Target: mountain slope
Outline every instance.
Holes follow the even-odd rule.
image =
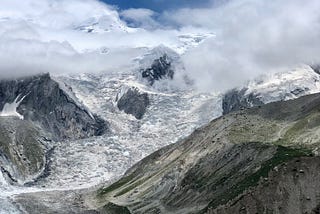
[[[39,75],[26,77],[18,79],[4,80],[0,80],[0,172],[0,176],[4,181],[0,183],[0,188],[6,188],[8,184],[31,186],[40,180],[49,176],[51,168],[51,160],[54,148],[58,143],[53,141],[71,140],[80,139],[92,136],[101,135],[108,132],[108,126],[107,122],[97,116],[92,114],[73,96],[72,89],[52,79],[49,74],[41,74]]]
[[[284,170],[281,164],[286,163],[291,167],[295,164],[289,160],[299,161],[304,165],[310,162],[315,161],[306,175],[316,177],[297,177],[298,182],[306,182],[311,179],[314,184],[319,186],[319,174],[310,172],[312,168],[318,169],[318,158],[309,155],[318,153],[320,125],[319,118],[320,94],[316,94],[289,101],[272,103],[264,106],[236,112],[214,120],[208,125],[195,131],[191,136],[175,144],[171,145],[152,154],[131,168],[122,179],[110,186],[102,189],[97,194],[97,199],[102,206],[108,201],[118,205],[127,207],[132,213],[197,213],[206,212],[209,208],[214,214],[219,206],[226,206],[221,210],[232,210],[228,203],[252,188],[254,192],[260,191],[257,186],[259,182],[267,181],[273,168],[278,167]],[[315,195],[320,193],[317,189],[310,193],[309,200],[313,206],[292,205],[289,203],[297,192],[292,190],[291,182],[286,186],[280,182],[290,180],[291,173],[284,174],[285,178],[276,177],[275,183],[281,184],[289,197],[284,198],[282,203],[288,205],[281,208],[272,207],[262,201],[253,205],[255,210],[259,205],[275,212],[286,213],[291,210],[310,211],[318,206]],[[233,202],[233,207],[238,207],[239,200]]]

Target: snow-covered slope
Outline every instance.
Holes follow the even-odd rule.
[[[78,186],[94,184],[120,176],[126,169],[145,156],[162,147],[175,142],[191,133],[194,129],[207,123],[211,120],[221,115],[221,100],[219,95],[213,94],[204,94],[198,93],[192,89],[173,92],[162,92],[142,84],[136,78],[135,74],[121,73],[116,73],[112,74],[105,74],[95,75],[89,74],[75,75],[67,77],[61,77],[64,81],[73,86],[73,90],[78,98],[84,103],[95,113],[107,119],[113,134],[106,136],[77,141],[63,142],[58,144],[55,151],[55,157],[52,164],[51,174],[43,183],[49,186]],[[142,119],[138,120],[133,116],[119,110],[115,102],[117,95],[125,88],[130,88],[132,87],[137,88],[145,93],[147,93],[150,99],[150,105]],[[69,165],[77,165],[77,167],[66,167]]]
[[[175,45],[171,46],[171,48],[175,50],[177,53],[182,54],[188,51],[188,50],[196,47],[209,38],[215,37],[215,34],[207,32],[202,32],[200,33],[191,33],[183,34],[183,33],[178,36],[179,41],[180,42]]]
[[[284,100],[294,99],[306,95],[316,93],[320,91],[320,75],[313,70],[310,66],[306,65],[302,65],[290,71],[266,75],[261,76],[253,80],[249,81],[247,85],[243,87],[237,88],[230,91],[225,94],[223,100],[223,108],[224,114],[228,113],[231,111],[238,110],[241,108],[245,108],[277,101]]]
[[[316,93],[320,91],[320,78],[319,74],[315,72],[310,66],[302,65],[290,71],[263,76],[255,80],[249,82],[246,93],[247,94],[253,93],[260,96],[262,102],[267,103],[281,100],[285,100],[297,98],[303,95],[311,94]]]

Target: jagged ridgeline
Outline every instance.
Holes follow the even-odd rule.
[[[237,111],[216,119],[206,126],[197,130],[187,138],[175,144],[166,147],[150,155],[128,170],[123,178],[113,184],[100,189],[96,193],[96,200],[102,213],[107,213],[116,209],[132,213],[144,214],[149,213],[184,213],[217,213],[221,214],[238,213],[320,213],[320,203],[318,198],[320,194],[320,159],[318,155],[320,143],[320,93],[299,98],[295,100],[277,102],[245,110]]]
[[[61,87],[58,82],[54,81],[49,74],[44,74],[35,76],[12,80],[0,80],[0,168],[2,174],[10,183],[31,184],[42,177],[47,175],[50,158],[54,145],[52,141],[85,138],[90,136],[101,135],[108,131],[108,124],[96,115],[92,114],[83,106],[73,99],[71,95]]]

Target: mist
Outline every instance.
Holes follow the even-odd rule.
[[[318,12],[320,8],[320,1],[316,0],[310,0],[306,1],[298,0],[276,0],[272,1],[262,0],[234,0],[218,7],[213,7],[209,9],[184,9],[172,14],[165,14],[171,19],[182,25],[190,25],[213,29],[216,37],[208,40],[200,46],[184,55],[183,58],[187,72],[195,81],[199,89],[210,91],[214,90],[222,91],[243,84],[246,80],[254,78],[259,75],[289,70],[301,64],[311,64],[320,62],[320,13]]]
[[[261,75],[291,69],[300,64],[312,64],[320,62],[320,1],[316,0],[303,1],[299,0],[239,0],[217,1],[212,1],[211,7],[201,8],[188,8],[166,11],[160,14],[147,9],[129,9],[123,11],[95,0],[62,0],[58,1],[48,0],[39,1],[35,0],[4,0],[0,9],[0,78],[18,77],[38,73],[49,72],[55,75],[68,73],[107,72],[121,71],[132,68],[132,60],[144,54],[146,49],[160,45],[175,47],[179,44],[178,35],[192,33],[210,32],[216,35],[205,40],[202,44],[185,52],[181,57],[186,73],[200,91],[223,91],[241,85],[246,81]],[[80,29],[92,25],[97,32],[88,33]],[[101,49],[108,50],[101,54]],[[107,27],[111,29],[104,32]]]
[[[146,47],[153,47],[163,43],[170,44],[176,43],[176,34],[175,30],[169,32],[161,29],[155,29],[151,31],[141,28],[134,28],[128,27],[126,23],[120,19],[119,13],[115,8],[95,0],[63,0],[59,1],[47,0],[42,1],[34,0],[27,0],[22,2],[19,0],[4,0],[0,9],[0,78],[13,78],[40,73],[48,72],[54,75],[73,73],[107,72],[124,71],[128,69],[132,69],[133,60],[144,53]],[[94,26],[99,33],[89,33],[84,30],[79,29],[87,26]]]

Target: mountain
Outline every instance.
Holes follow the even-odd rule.
[[[45,74],[12,80],[0,80],[0,109],[2,109],[1,115],[6,116],[18,116],[22,119],[32,122],[42,127],[42,129],[51,134],[53,139],[76,139],[88,137],[88,136],[101,135],[107,131],[107,124],[97,116],[92,114],[85,108],[79,104],[68,94],[67,89],[63,90],[61,85],[52,79],[49,74]]]
[[[51,158],[54,149],[56,145],[55,141],[75,140],[104,134],[109,131],[107,122],[96,115],[92,114],[84,105],[79,103],[73,95],[71,89],[66,86],[52,79],[49,74],[38,74],[40,75],[31,76],[18,79],[4,80],[0,80],[0,163],[1,175],[10,183],[16,185],[31,185],[38,180],[49,175]]]
[[[12,170],[11,166],[15,166],[13,159],[7,158],[9,164],[3,164],[5,170],[0,174],[0,207],[9,207],[17,205],[32,213],[66,213],[99,212],[128,212],[141,212],[135,207],[131,207],[130,203],[120,201],[118,196],[113,200],[109,200],[109,196],[97,198],[95,189],[99,188],[101,183],[109,184],[117,179],[128,169],[143,158],[163,147],[173,148],[172,143],[181,142],[198,128],[207,124],[212,120],[222,115],[222,101],[224,94],[198,92],[190,82],[186,81],[183,65],[179,62],[179,55],[166,47],[160,46],[135,59],[138,66],[128,70],[116,70],[112,72],[108,72],[54,76],[48,75],[49,80],[44,85],[39,80],[35,85],[25,79],[29,88],[41,85],[36,91],[51,83],[57,86],[62,95],[66,95],[72,104],[77,106],[80,124],[85,120],[91,121],[91,115],[98,120],[107,121],[106,135],[99,136],[83,134],[65,138],[54,134],[59,141],[50,141],[51,129],[47,129],[38,121],[33,120],[19,110],[25,99],[31,99],[30,97],[18,96],[20,92],[15,94],[7,101],[3,102],[2,118],[6,119],[13,118],[17,121],[26,123],[40,131],[34,138],[39,140],[39,157],[43,157],[35,173],[30,170],[25,173]],[[318,74],[308,67],[282,73],[264,76],[243,87],[253,92],[259,91],[262,96],[258,98],[270,102],[282,100],[284,94],[288,94],[287,99],[293,99],[309,93],[317,92]],[[251,153],[268,159],[278,147],[273,145],[262,147],[250,141],[248,145],[240,145],[229,151],[229,146],[215,157],[214,162],[220,162],[220,158],[225,154],[242,153],[251,160]],[[174,73],[173,78],[160,78],[151,85],[142,75],[142,71],[149,68],[166,53]],[[56,99],[58,93],[48,93],[47,97],[53,97],[57,104],[51,105],[66,105],[62,98]],[[8,185],[10,175],[21,183],[24,187]],[[296,88],[310,88],[304,93],[293,94],[286,92]],[[229,167],[245,168],[247,162],[242,162],[237,167],[232,158]],[[60,120],[53,117],[49,119],[63,127]],[[32,105],[27,105],[28,111],[35,111],[36,107]],[[198,161],[197,156],[187,159],[191,163]],[[9,145],[17,145],[15,151],[22,151],[18,142]],[[258,159],[254,166],[264,163],[265,159]],[[174,201],[189,194],[185,193],[175,197]],[[37,95],[44,101],[47,96]],[[70,107],[62,107],[66,113]],[[161,162],[157,162],[158,167],[162,167]],[[270,153],[261,154],[265,150]],[[214,150],[210,147],[209,152]],[[237,182],[232,179],[231,183]],[[162,196],[167,197],[165,192]]]
[[[74,28],[74,30],[79,31],[81,31],[87,33],[100,34],[113,32],[111,33],[119,32],[126,33],[135,32],[135,29],[127,26],[126,25],[114,12],[110,11],[103,11],[107,14],[100,14],[95,17],[91,17],[86,19],[88,20],[83,20],[82,23],[73,24]]]
[[[319,188],[311,188],[320,186],[319,143],[319,116],[320,94],[315,94],[288,101],[280,101],[249,109],[235,112],[216,119],[207,125],[198,129],[187,138],[157,151],[144,159],[128,170],[123,178],[111,185],[100,189],[96,195],[96,199],[104,212],[108,213],[110,204],[114,204],[133,213],[264,213],[268,212],[277,213],[318,213],[320,206],[316,196],[320,194]]]
[[[320,78],[319,73],[316,69],[316,66],[311,66],[303,65],[290,71],[267,75],[261,76],[255,80],[251,80],[246,86],[240,88],[236,88],[231,90],[224,94],[222,102],[223,114],[226,114],[230,112],[239,110],[243,108],[247,108],[281,100],[285,100],[294,99],[305,95],[310,94],[316,93],[320,91]]]

